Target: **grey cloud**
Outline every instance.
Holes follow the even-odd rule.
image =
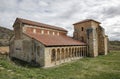
[[[120,16],[120,5],[116,6],[112,6],[108,8],[106,8],[103,10],[103,14],[105,14],[105,17],[108,18],[115,17],[116,16]]]
[[[111,34],[115,35],[113,36],[120,36],[120,32],[115,32]]]
[[[66,29],[69,31],[68,35],[72,36],[73,32],[73,28],[72,24],[78,21],[83,20],[87,18],[91,18],[101,22],[105,24],[102,24],[105,29],[107,34],[110,34],[107,36],[110,36],[110,39],[119,39],[120,41],[120,39],[117,35],[120,33],[117,33],[120,29],[114,27],[119,27],[120,25],[120,20],[118,19],[116,19],[120,17],[117,17],[116,16],[119,16],[120,12],[119,7],[120,7],[119,0],[110,0],[112,1],[106,0],[1,0],[0,5],[0,15],[1,19],[0,20],[0,24],[1,26],[5,26],[8,28],[12,28],[12,24],[13,24],[16,18],[17,17],[21,17],[23,18],[32,20],[49,24],[54,25],[65,28]],[[108,19],[112,19],[117,21],[119,22],[114,22],[110,25],[111,20],[110,22]],[[114,18],[113,19],[114,15],[116,18]]]

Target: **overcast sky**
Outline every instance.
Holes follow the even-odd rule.
[[[102,23],[101,26],[105,28],[106,34],[109,36],[110,40],[120,40],[120,0],[0,0],[0,26],[3,26],[12,29],[12,26],[16,18],[17,17],[18,17],[31,20],[48,24],[54,25],[65,28],[65,29],[69,31],[68,35],[72,36],[73,30],[73,23],[86,19],[93,19],[98,21]]]

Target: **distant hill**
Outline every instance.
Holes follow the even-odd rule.
[[[120,50],[120,41],[109,41],[109,49],[112,50]]]
[[[9,45],[9,40],[12,35],[13,35],[13,31],[7,28],[3,27],[0,26],[0,46],[4,46]]]

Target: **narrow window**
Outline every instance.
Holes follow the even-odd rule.
[[[44,30],[41,30],[41,34],[44,34]]]
[[[49,30],[48,32],[47,30],[48,36],[50,34]]]
[[[36,29],[33,29],[33,33],[36,33]]]
[[[53,35],[55,35],[55,32],[53,32]]]
[[[59,37],[59,32],[57,34]]]
[[[81,27],[81,31],[85,30],[83,29],[85,28]]]

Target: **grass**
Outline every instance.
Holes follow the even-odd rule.
[[[0,79],[120,79],[120,51],[112,51],[112,52],[105,56],[99,56],[95,58],[85,58],[78,60],[74,62],[68,63],[63,64],[57,67],[44,69],[44,68],[35,67],[31,67],[28,65],[27,64],[25,65],[16,64],[10,61],[5,59],[1,59],[0,62]]]

